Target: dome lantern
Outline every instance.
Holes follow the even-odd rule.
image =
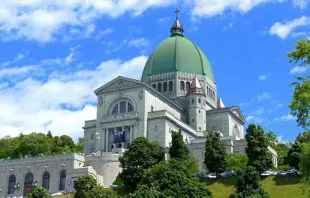
[[[175,11],[176,16],[176,20],[175,21],[171,28],[171,36],[183,36],[184,29],[183,28],[178,18],[178,14],[180,11],[177,7]]]

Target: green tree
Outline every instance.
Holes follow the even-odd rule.
[[[301,148],[301,144],[299,142],[295,142],[295,143],[291,145],[291,147],[288,152],[287,159],[288,164],[292,167],[297,168],[295,169],[299,170],[299,164],[301,157],[301,152],[302,152]]]
[[[186,145],[183,140],[183,136],[181,132],[181,131],[176,132],[172,131],[172,144],[170,148],[169,149],[170,158],[182,159],[187,160],[185,159],[189,159],[189,150],[187,146]]]
[[[51,146],[49,141],[46,135],[41,133],[32,133],[28,135],[26,135],[20,139],[20,143],[15,153],[15,157],[18,157],[17,154],[23,156],[27,156],[25,155],[32,156],[37,156],[41,154],[47,155],[51,154]]]
[[[278,142],[278,138],[274,132],[272,131],[268,131],[265,135],[268,141],[269,141],[269,145],[272,147],[273,147],[276,145],[274,144]]]
[[[53,138],[51,131],[48,131],[47,136],[47,137],[52,138]]]
[[[297,76],[296,79],[297,81],[292,83],[295,89],[291,102],[289,106],[291,110],[291,114],[297,117],[297,122],[299,126],[306,128],[310,126],[310,76],[308,75],[307,77]],[[310,67],[310,39],[302,39],[297,42],[294,50],[288,53],[289,61],[294,63],[301,67]]]
[[[226,150],[226,146],[224,142],[220,140],[220,134],[212,131],[207,134],[206,138],[205,155],[204,162],[207,168],[210,172],[219,173],[225,171],[227,165],[226,158],[227,155]]]
[[[75,151],[78,152],[83,153],[84,151],[84,138],[83,137],[79,137],[78,140],[78,142],[75,146]]]
[[[74,198],[116,198],[118,197],[116,193],[111,189],[106,189],[101,186],[97,185],[97,183],[94,177],[88,174],[83,176],[82,176],[77,180],[76,187],[76,191],[74,194]]]
[[[132,142],[130,146],[120,159],[119,159],[123,170],[120,175],[121,178],[124,182],[124,184],[129,186],[134,187],[141,181],[143,174],[145,170],[164,160],[165,156],[164,149],[163,147],[156,143],[150,142],[144,137],[138,137]]]
[[[26,196],[26,198],[52,198],[51,194],[47,191],[49,190],[44,189],[43,187],[38,185],[34,185],[31,193]]]
[[[257,171],[262,172],[271,169],[273,166],[272,161],[272,157],[268,150],[268,141],[265,136],[264,132],[261,126],[257,126],[254,124],[250,124],[247,129],[246,128],[247,134],[246,133],[245,138],[247,142],[247,146],[245,149],[246,153],[248,157],[248,166],[252,166],[255,167]]]
[[[154,166],[146,171],[141,182],[138,187],[135,193],[130,196],[135,197],[141,198],[148,197],[164,198],[168,197],[191,198],[203,198],[212,197],[212,194],[207,187],[205,183],[201,182],[196,178],[192,177],[192,174],[198,171],[198,165],[196,162],[196,170],[192,169],[193,164],[193,160],[191,159],[181,161],[176,159],[171,159],[168,161],[164,161]]]
[[[305,132],[301,134],[300,132],[296,138],[296,141],[300,143],[301,144],[306,143],[310,143],[310,131],[306,132]]]
[[[97,186],[97,182],[95,178],[92,176],[88,174],[85,175],[80,177],[79,177],[76,183],[75,191],[76,189],[76,191],[74,195],[74,198],[87,198],[92,191],[94,191]]]
[[[299,165],[300,169],[300,173],[301,172],[305,182],[308,183],[310,182],[310,143],[303,143],[301,146],[302,153]]]
[[[289,145],[285,143],[277,143],[279,144],[275,144],[273,148],[277,153],[278,157],[278,166],[282,166],[287,164],[287,156],[289,149]]]
[[[266,192],[264,190],[261,185],[259,174],[255,169],[254,167],[248,166],[246,170],[247,175],[238,175],[236,187],[236,193],[234,193],[229,197],[234,198],[247,198],[251,197],[260,198],[269,198],[269,194]]]
[[[8,137],[1,138],[0,141],[0,159],[14,158],[18,157],[18,154],[19,153],[15,154],[18,147],[19,147],[20,139],[19,137],[14,137],[6,136]]]
[[[248,161],[248,157],[246,155],[238,154],[231,154],[227,155],[227,168],[225,169],[230,170],[236,170],[234,171],[240,170],[244,170],[247,166]]]

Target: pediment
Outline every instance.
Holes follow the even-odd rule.
[[[244,121],[245,121],[244,117],[242,113],[238,107],[234,107],[236,108],[232,108],[230,111],[236,116],[240,119]]]
[[[93,92],[95,92],[95,94],[107,92],[114,91],[116,91],[124,89],[133,88],[143,86],[145,85],[141,82],[137,80],[124,77],[120,76],[107,83]]]

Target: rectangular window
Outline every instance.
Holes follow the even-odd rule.
[[[94,134],[91,134],[91,139],[94,139]]]
[[[199,97],[198,102],[201,103],[201,99]]]
[[[123,101],[121,102],[120,103],[120,113],[125,113],[126,111],[126,103],[127,102]]]

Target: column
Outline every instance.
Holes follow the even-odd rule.
[[[109,134],[109,130],[107,127],[105,130],[105,152],[108,152],[108,142]]]
[[[125,148],[125,142],[121,142],[122,148]],[[122,126],[122,132],[126,131],[125,130],[125,126]],[[124,135],[125,135],[125,134],[124,133]]]
[[[131,143],[133,139],[133,125],[131,125],[130,128],[130,137],[129,142]]]

